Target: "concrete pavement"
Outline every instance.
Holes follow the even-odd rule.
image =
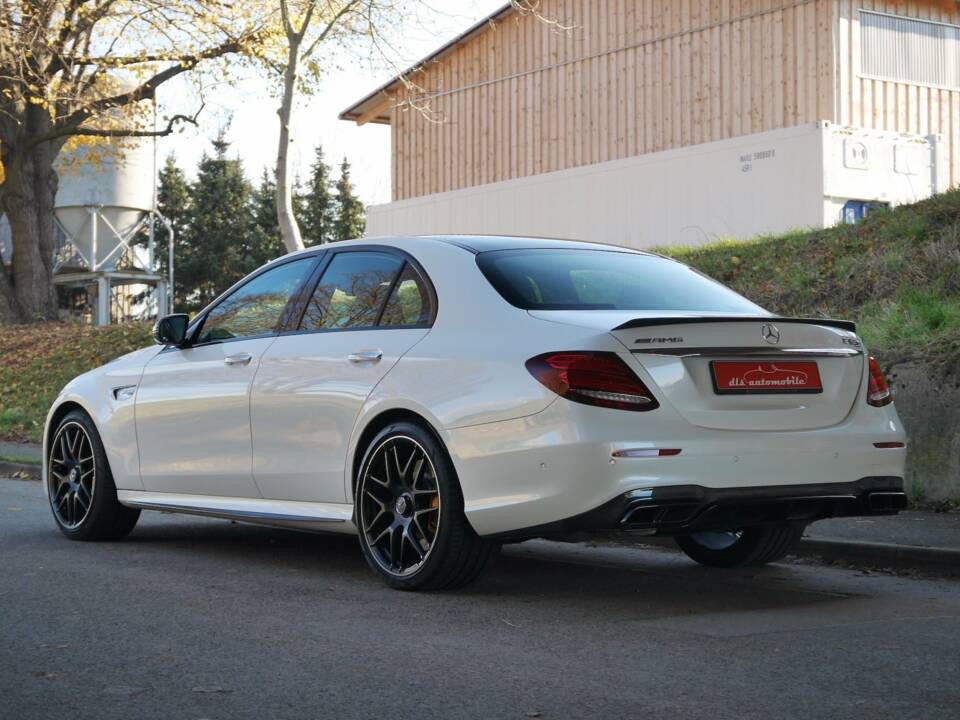
[[[960,577],[960,513],[936,513],[924,511],[906,511],[896,515],[869,517],[837,518],[815,522],[806,528],[803,540],[791,551],[792,556],[851,566],[900,571],[915,571],[950,577]],[[648,537],[617,533],[597,535],[597,542],[619,545],[649,545],[670,549],[677,548],[670,537]]]
[[[893,516],[830,519],[817,522],[810,526],[806,537],[821,540],[839,540],[851,542],[888,543],[897,545],[934,548],[947,548],[960,551],[960,512],[940,513],[921,511],[905,511]]]
[[[0,440],[0,457],[11,458],[39,463],[42,459],[41,445],[34,443],[24,443]]]
[[[0,440],[0,477],[11,476],[39,478],[40,474],[40,465],[42,458],[40,445],[31,443],[20,443]]]
[[[960,578],[960,512],[938,513],[923,511],[906,511],[897,515],[871,518],[842,518],[820,521],[809,526],[797,550],[799,554],[825,561],[864,567],[886,568],[900,571],[911,570]]]
[[[73,543],[58,535],[36,482],[0,481],[0,713],[11,718],[572,718],[591,717],[742,718],[960,718],[960,643],[960,582],[869,574],[838,568],[786,564],[735,572],[702,569],[679,555],[654,549],[596,548],[536,542],[510,547],[478,585],[453,594],[406,594],[388,590],[366,569],[354,539],[282,531],[148,512],[125,543]]]

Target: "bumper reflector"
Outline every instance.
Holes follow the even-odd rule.
[[[612,453],[613,458],[639,458],[656,457],[675,456],[681,454],[681,449],[657,449],[643,448],[641,449],[629,449],[619,450]]]
[[[873,443],[874,447],[880,449],[887,449],[904,448],[906,443],[893,441],[894,442],[877,442]]]

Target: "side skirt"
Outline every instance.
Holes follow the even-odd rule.
[[[120,503],[129,507],[212,517],[266,525],[348,534],[356,534],[356,529],[352,521],[353,504],[302,502],[294,501],[195,495],[180,493],[167,493],[132,490],[117,490],[117,496]]]

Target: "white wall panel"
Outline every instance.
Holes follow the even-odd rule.
[[[950,187],[960,184],[960,72],[958,53],[960,45],[956,28],[960,27],[960,3],[921,0],[836,0],[838,17],[844,20],[837,25],[837,45],[851,47],[851,52],[838,54],[836,66],[838,94],[837,113],[828,117],[837,123],[881,130],[941,136],[942,174]]]
[[[932,146],[923,138],[837,127],[829,123],[812,123],[801,126],[439,194],[368,208],[368,234],[504,234],[569,238],[646,248],[667,245],[697,245],[728,237],[745,238],[763,234],[825,225],[825,201],[830,193],[843,193],[841,199],[880,200],[897,204],[926,197],[933,191]],[[911,175],[893,172],[894,145],[918,147],[920,154]],[[846,143],[863,145],[867,169],[844,166]]]

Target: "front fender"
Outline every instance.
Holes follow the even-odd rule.
[[[101,438],[116,487],[120,489],[143,489],[140,473],[135,417],[135,395],[118,401],[113,392],[120,387],[138,387],[146,363],[160,349],[152,347],[140,350],[79,376],[67,384],[54,401],[47,415],[43,437],[43,477],[47,476],[47,448],[55,429],[53,421],[61,415],[60,411],[68,404],[77,406],[90,416]]]
[[[69,390],[70,385],[64,388],[51,405],[45,420],[42,442],[42,473],[44,493],[46,493],[48,470],[48,449],[55,429],[53,419],[60,416],[60,411],[68,404],[78,406],[92,418],[99,431],[99,426],[95,415],[82,396]]]

